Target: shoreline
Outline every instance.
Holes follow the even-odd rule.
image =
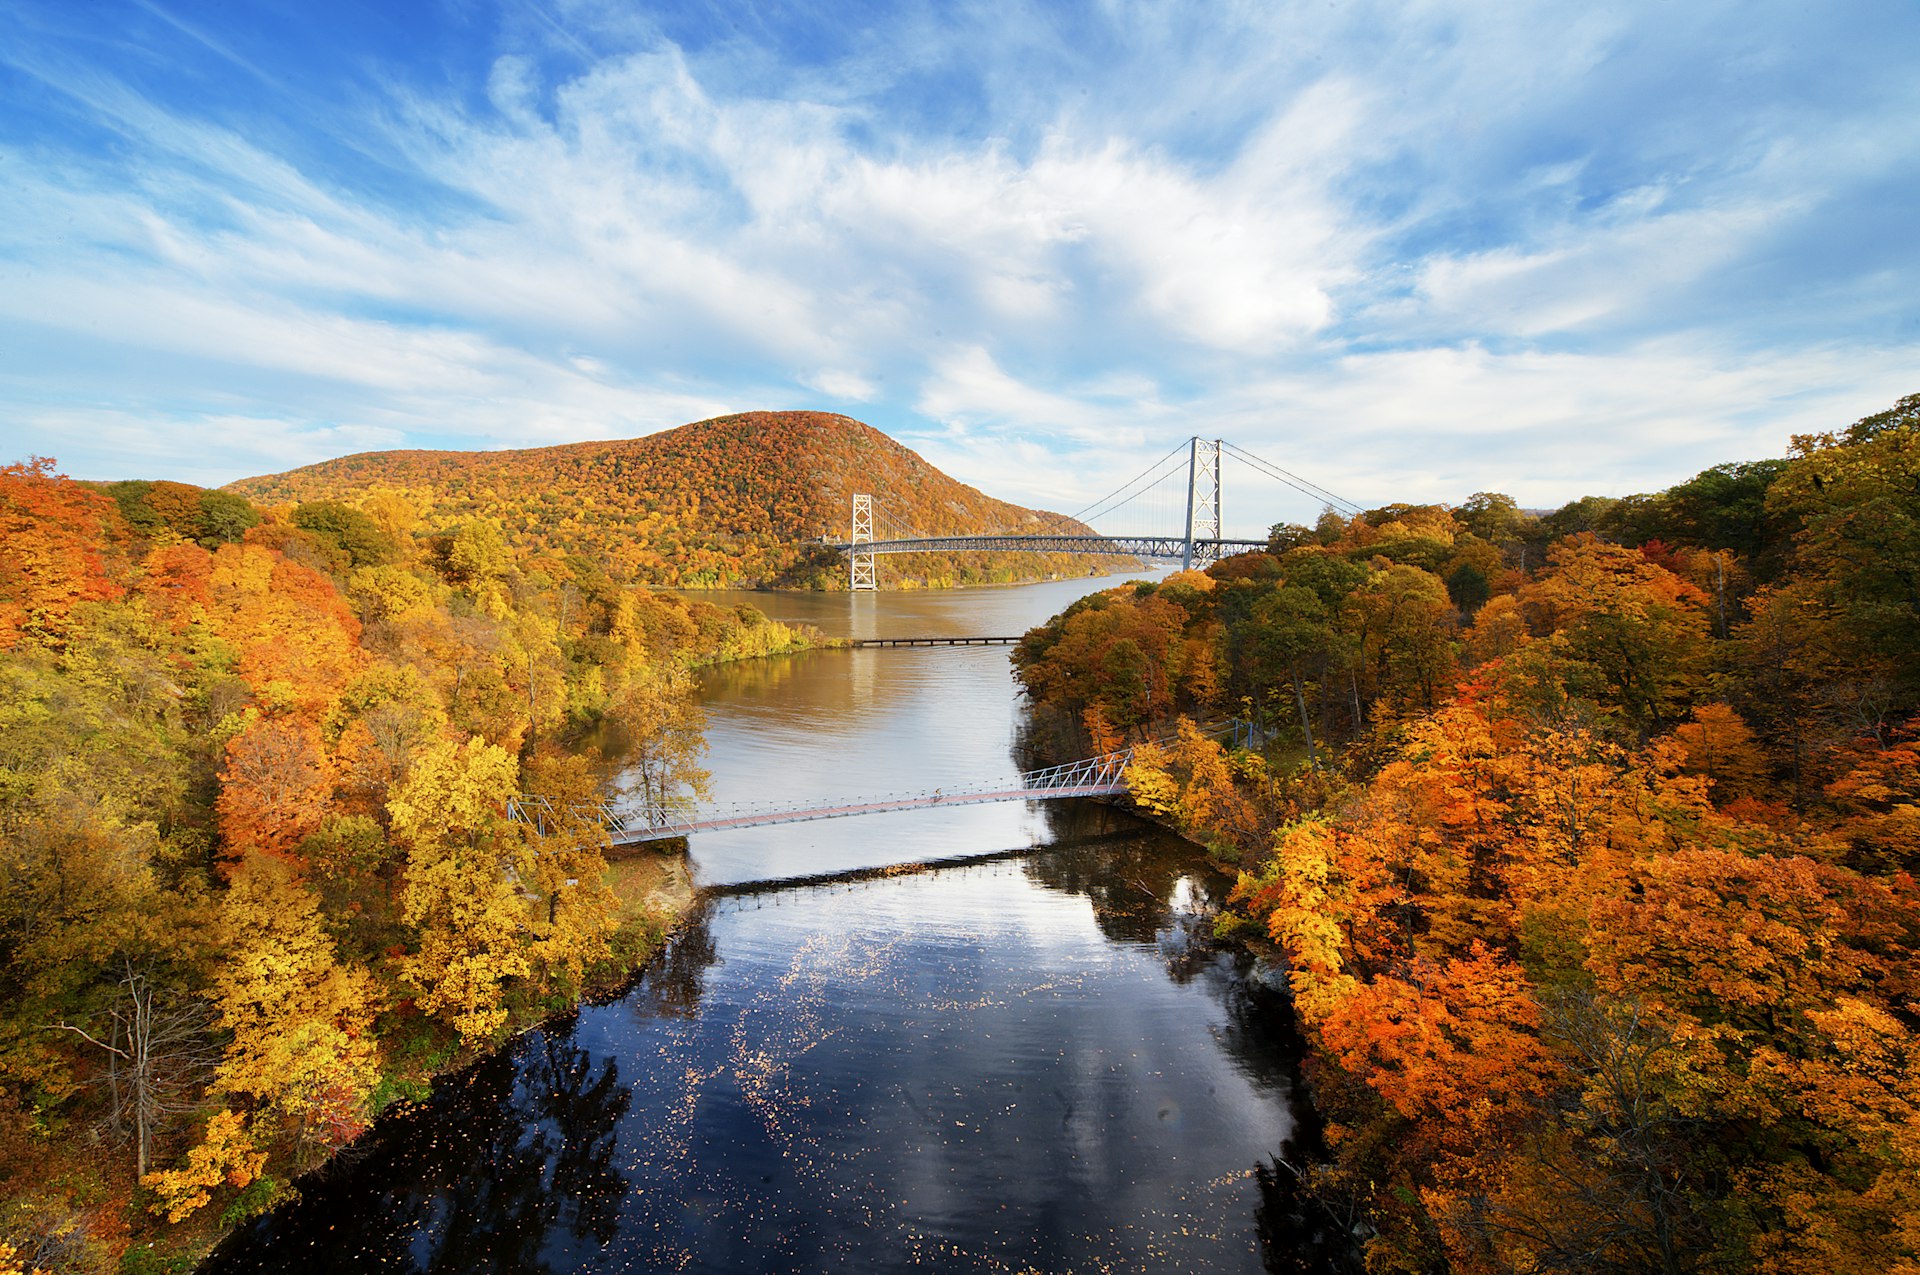
[[[646,906],[658,899],[663,903],[661,928],[644,953],[620,974],[585,980],[565,1007],[544,1010],[524,1021],[511,1022],[497,1041],[478,1051],[462,1047],[418,1076],[404,1076],[403,1081],[425,1085],[426,1092],[418,1096],[399,1096],[371,1113],[367,1128],[354,1139],[288,1181],[263,1210],[156,1254],[152,1261],[162,1264],[140,1267],[155,1270],[199,1270],[224,1242],[266,1213],[299,1197],[302,1184],[331,1171],[337,1164],[351,1159],[381,1121],[406,1114],[430,1101],[444,1083],[456,1079],[507,1050],[527,1036],[580,1011],[583,1006],[609,1003],[627,994],[654,967],[704,903],[702,888],[693,885],[684,848],[670,854],[648,849],[647,854],[673,861],[666,866],[666,876],[679,879],[666,890],[653,890],[638,899],[623,899],[623,907]],[[124,1255],[142,1247],[154,1253],[154,1242],[135,1242],[124,1249],[120,1270],[130,1269]],[[639,857],[630,855],[609,862],[609,876],[615,875],[619,864]],[[176,1238],[185,1225],[175,1224]],[[184,1257],[191,1266],[176,1265]]]

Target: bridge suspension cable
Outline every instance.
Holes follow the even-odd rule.
[[[852,534],[844,544],[853,590],[876,589],[876,556],[886,554],[936,552],[1047,552],[1179,559],[1183,567],[1202,567],[1226,554],[1265,547],[1268,539],[1227,539],[1223,534],[1221,456],[1230,456],[1260,474],[1350,517],[1363,513],[1362,506],[1229,442],[1192,437],[1170,451],[1133,479],[1073,515],[1076,521],[1106,520],[1106,528],[1091,534],[1036,534],[1030,529],[936,536],[915,532],[870,494],[854,495]],[[1114,527],[1113,515],[1130,510],[1130,519],[1145,526]]]
[[[1251,454],[1231,443],[1222,442],[1223,449],[1235,458],[1257,471],[1315,499],[1322,501],[1349,517],[1363,512],[1362,507],[1274,464]]]
[[[1178,461],[1188,449],[1188,443],[1183,442],[1150,466],[1138,476],[1113,492],[1071,516],[1076,521],[1089,521],[1115,511],[1150,491],[1178,471]],[[1164,473],[1156,473],[1170,462],[1177,462]]]

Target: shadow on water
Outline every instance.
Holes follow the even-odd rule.
[[[690,1019],[697,1017],[708,971],[720,960],[718,947],[711,929],[711,911],[703,901],[690,912],[669,944],[648,966],[640,978],[614,999],[625,1000],[638,1017]]]
[[[335,1270],[335,1229],[352,1229],[355,1267],[422,1272],[561,1272],[576,1269],[583,1255],[600,1252],[614,1237],[628,1183],[614,1163],[616,1131],[632,1099],[614,1058],[599,1058],[567,1039],[563,1020],[438,1085],[428,1104],[382,1121],[361,1155],[302,1180],[300,1202],[255,1221],[230,1237],[200,1269],[206,1273]]]

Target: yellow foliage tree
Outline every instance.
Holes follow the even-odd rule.
[[[524,945],[529,913],[514,884],[522,869],[524,839],[519,828],[506,819],[505,804],[517,788],[518,767],[512,755],[476,736],[460,744],[444,742],[425,751],[388,807],[396,839],[408,848],[402,903],[404,921],[414,929],[418,948],[402,961],[402,977],[420,993],[419,1005],[427,1013],[444,1015],[469,1042],[486,1041],[505,1024],[504,992],[507,981],[530,972]]]
[[[149,1209],[157,1215],[164,1214],[170,1222],[180,1222],[210,1201],[212,1191],[224,1183],[241,1190],[258,1178],[265,1167],[266,1152],[256,1150],[244,1117],[225,1109],[210,1119],[202,1142],[188,1152],[185,1167],[148,1173],[140,1181],[160,1197]]]
[[[21,1251],[14,1245],[5,1241],[0,1241],[0,1275],[52,1275],[46,1269],[37,1265],[30,1270],[24,1266]]]
[[[528,787],[552,800],[552,819],[531,845],[524,883],[536,897],[529,955],[537,970],[548,980],[563,977],[577,984],[588,967],[606,958],[610,948],[610,939],[618,923],[619,899],[606,883],[606,826],[586,812],[599,800],[598,786],[586,757],[555,752],[538,755],[528,766]]]
[[[280,863],[254,855],[241,867],[223,901],[217,928],[228,958],[216,968],[213,990],[221,1021],[233,1036],[216,1074],[218,1090],[251,1098],[283,1115],[301,1146],[331,1149],[356,1136],[366,1123],[366,1097],[377,1077],[376,1053],[369,1031],[375,1007],[372,979],[365,968],[341,966],[313,895]]]
[[[1243,875],[1234,897],[1255,900],[1267,889],[1269,935],[1285,948],[1291,967],[1290,980],[1299,1014],[1310,1023],[1322,1022],[1355,988],[1357,980],[1345,970],[1343,920],[1352,918],[1353,900],[1340,871],[1334,830],[1326,820],[1307,819],[1284,828],[1277,837],[1269,883]]]
[[[1236,785],[1236,774],[1225,748],[1201,731],[1190,719],[1181,718],[1174,741],[1164,746],[1150,743],[1137,746],[1125,776],[1134,801],[1144,809],[1170,819],[1183,831],[1223,837],[1236,843],[1249,842],[1260,832],[1257,813]]]

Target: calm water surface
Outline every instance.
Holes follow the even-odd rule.
[[[388,1120],[296,1203],[233,1237],[207,1270],[594,1271],[1261,1271],[1263,1223],[1276,1209],[1258,1172],[1293,1129],[1287,1056],[1271,1008],[1254,1010],[1235,960],[1206,943],[1204,917],[1225,887],[1187,844],[1098,805],[966,806],[699,837],[692,847],[698,877],[718,890],[687,931],[628,994],[531,1033],[439,1091],[422,1109]],[[716,796],[724,801],[851,796],[965,783],[1015,772],[1018,715],[1004,648],[824,652],[714,671],[706,681]],[[1024,589],[871,596],[750,595],[769,614],[853,636],[1021,632],[1090,587],[1079,581]],[[792,887],[768,880],[967,855],[975,861],[908,874]]]

